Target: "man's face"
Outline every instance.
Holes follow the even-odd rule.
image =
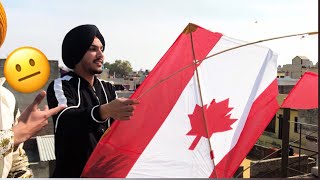
[[[96,37],[95,37],[93,42],[92,44],[87,51],[78,65],[80,65],[83,70],[88,73],[93,75],[102,73],[102,69],[104,60],[104,55],[102,51],[104,47],[103,46],[100,40]]]

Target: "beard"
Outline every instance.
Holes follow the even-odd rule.
[[[91,74],[100,74],[104,71],[102,71],[102,67],[98,68],[92,68],[92,67],[88,69]],[[94,60],[93,63],[96,63],[94,62],[99,60]]]
[[[90,74],[94,75],[95,74],[101,74],[103,72],[102,68],[100,69],[89,69]]]

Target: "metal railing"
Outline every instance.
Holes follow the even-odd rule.
[[[287,142],[289,143],[285,144],[285,147],[290,147],[288,146],[294,147],[299,149],[299,156],[298,161],[294,161],[289,164],[289,162],[285,168],[282,167],[282,169],[291,170],[301,174],[299,175],[305,175],[310,173],[308,172],[302,172],[301,169],[301,149],[307,151],[315,153],[311,155],[308,156],[312,157],[319,154],[318,151],[310,150],[312,149],[303,148],[301,147],[302,139],[312,135],[318,132],[318,130],[312,132],[308,134],[302,134],[302,127],[303,125],[308,126],[318,127],[317,125],[304,123],[299,122],[287,121],[288,122],[293,123],[300,124],[299,133],[299,139],[297,139],[291,142]],[[273,152],[259,160],[258,160],[256,164],[251,165],[248,167],[244,169],[235,176],[233,177],[237,178],[240,177],[243,173],[244,172],[250,168],[260,163],[264,160],[267,159],[276,153],[280,151],[283,152],[283,146],[282,148]],[[269,174],[278,170],[280,169],[275,169],[265,173],[261,176],[258,178],[262,178]],[[298,162],[299,169],[294,169],[290,166]],[[296,146],[292,144],[296,143],[299,142],[299,146]],[[285,176],[287,176],[287,172],[286,171]],[[316,160],[318,159],[316,158],[315,158]],[[283,173],[282,176],[284,176]]]

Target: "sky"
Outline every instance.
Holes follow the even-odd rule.
[[[314,31],[318,31],[318,0],[151,0],[79,0],[75,1],[59,0],[0,0],[6,10],[8,28],[6,38],[0,50],[0,58],[5,58],[14,50],[23,46],[32,46],[43,52],[49,60],[58,60],[60,66],[64,66],[61,57],[61,47],[64,36],[71,29],[82,24],[95,24],[103,35],[106,42],[105,61],[112,63],[116,60],[129,60],[134,70],[151,70],[170,47],[183,30],[190,22],[198,25],[213,32],[219,32],[230,37],[250,42],[273,37]],[[266,42],[260,44],[270,48],[278,54],[278,65],[291,64],[293,58],[298,55],[305,56],[315,64],[318,60],[318,35],[297,37]]]

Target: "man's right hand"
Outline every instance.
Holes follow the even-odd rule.
[[[40,131],[45,126],[48,124],[48,118],[57,113],[65,108],[65,106],[59,106],[48,110],[48,106],[45,106],[43,111],[38,108],[40,104],[46,95],[46,92],[42,90],[36,97],[33,102],[32,104],[31,104],[23,111],[18,119],[18,124],[17,124],[13,127],[14,137],[14,145],[16,146],[23,142],[27,140]]]
[[[102,119],[106,119],[110,117],[111,117],[118,120],[129,120],[132,115],[133,115],[133,111],[135,110],[135,104],[139,104],[139,102],[138,100],[123,98],[119,98],[117,99],[116,99],[107,104],[104,104],[100,106],[100,114]]]

